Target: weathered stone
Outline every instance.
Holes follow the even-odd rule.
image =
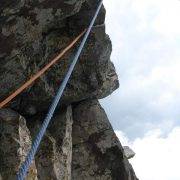
[[[96,9],[98,2],[97,0],[89,0],[84,3],[84,0],[74,1],[56,1],[52,0],[36,1],[17,1],[14,6],[10,6],[5,2],[1,2],[0,37],[0,100],[2,100],[21,85],[33,74],[43,67],[53,57],[70,43],[74,37],[80,33],[89,23]],[[105,11],[103,7],[95,24],[100,25],[93,28],[92,32],[89,38],[78,63],[68,84],[62,99],[62,104],[69,104],[89,98],[102,98],[112,93],[118,86],[118,79],[114,67],[110,61],[111,47],[111,42],[105,31],[104,21],[105,17]],[[10,107],[17,110],[23,114],[33,115],[35,113],[46,110],[65,74],[77,47],[70,51],[66,55],[43,76],[24,92],[19,95],[15,100],[11,102]]]
[[[128,159],[130,159],[134,157],[135,156],[135,152],[128,146],[123,146],[124,151],[125,155],[127,158]]]
[[[58,180],[71,180],[71,171],[72,149],[72,136],[71,138],[72,130],[72,112],[71,107],[68,107],[58,113],[53,120],[53,121],[45,135],[40,145],[39,150],[35,158],[37,170],[38,172],[38,180],[51,180],[49,179]],[[37,117],[36,121],[37,122],[29,125],[36,126],[36,129],[30,126],[31,132],[34,136],[37,133],[34,133],[38,130],[39,124],[39,120]]]
[[[104,111],[97,100],[93,100],[91,101],[86,101],[82,102],[73,109],[73,117],[74,121],[73,126],[73,147],[72,170],[72,179],[75,180],[110,180],[137,180],[134,172],[126,157],[125,157],[123,148],[120,143],[113,130]]]
[[[114,66],[110,60],[112,48],[111,42],[108,36],[105,32],[105,9],[102,7],[94,26],[82,53],[64,92],[61,101],[61,106],[55,115],[40,145],[39,150],[35,157],[35,162],[30,169],[27,178],[31,179],[48,180],[114,180],[137,180],[135,174],[124,153],[123,149],[110,124],[104,111],[99,104],[97,100],[91,100],[105,97],[112,93],[119,85],[118,78]],[[39,70],[64,48],[83,30],[88,26],[93,15],[100,0],[33,0],[15,0],[12,2],[8,0],[1,0],[0,13],[0,101],[13,92],[30,77]],[[7,105],[27,118],[27,125],[31,132],[31,136],[34,137],[38,131],[44,116],[41,115],[48,109],[49,105],[65,75],[79,44],[79,42],[74,48],[64,55],[62,59],[47,72],[38,80]],[[0,179],[14,179],[16,173],[21,163],[24,159],[31,145],[31,138],[24,118],[12,110],[2,109],[0,112],[0,146],[0,156],[1,164]],[[73,155],[72,152],[72,115],[75,122],[73,126]],[[70,104],[73,105],[73,116],[72,114]]]
[[[25,1],[25,0],[20,1],[16,0],[8,4],[8,1],[1,1],[0,11],[1,15],[0,22],[0,87],[0,101],[4,98],[11,92],[15,90],[43,65],[46,64],[50,57],[54,56],[57,51],[65,47],[69,41],[66,41],[73,39],[70,36],[62,45],[61,43],[63,40],[63,34],[55,41],[51,41],[51,45],[46,42],[48,35],[52,36],[52,34],[56,35],[56,29],[59,30],[59,34],[66,31],[62,29],[66,24],[64,19],[78,12],[84,0],[74,1],[68,0],[70,1],[40,0],[33,1],[29,0]],[[45,77],[41,79],[43,79],[37,87],[37,88],[43,86],[44,89],[45,87],[45,91],[42,95],[48,94],[50,96],[51,92],[47,92],[48,83],[44,82]],[[12,106],[17,109],[21,110],[20,106],[19,101],[24,102],[25,100],[23,93]],[[31,87],[26,91],[32,94]],[[57,79],[53,82],[57,84]],[[51,52],[47,50],[51,48]],[[38,98],[36,96],[36,101]]]
[[[9,109],[1,109],[0,112],[0,175],[2,180],[12,180],[16,179],[16,173],[17,173],[22,162],[24,161],[27,154],[31,146],[31,140],[30,133],[26,126],[26,122],[24,118],[15,112]],[[37,178],[37,172],[34,161],[30,168],[26,179],[29,180],[36,180]]]

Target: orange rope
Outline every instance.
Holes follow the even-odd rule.
[[[14,98],[18,95],[24,90],[29,87],[32,83],[42,75],[54,64],[69,50],[74,46],[77,41],[81,38],[86,31],[85,29],[84,31],[77,36],[64,50],[49,63],[39,71],[26,82],[19,88],[13,93],[8,97],[0,103],[0,108],[2,108],[6,105]]]

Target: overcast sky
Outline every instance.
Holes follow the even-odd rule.
[[[140,180],[180,180],[179,162],[180,162],[180,87],[180,1],[176,0],[103,0],[107,10],[106,23],[106,29],[113,43],[113,50],[111,58],[115,65],[120,81],[120,88],[110,96],[101,102],[106,111],[113,126],[124,145],[129,144],[133,147],[136,153],[136,157],[131,161]]]

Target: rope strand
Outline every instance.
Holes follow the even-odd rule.
[[[59,88],[57,93],[50,107],[46,117],[38,134],[35,139],[29,152],[27,156],[25,161],[20,168],[18,173],[17,175],[17,179],[19,180],[23,180],[26,175],[30,165],[31,165],[32,160],[33,160],[40,143],[52,118],[55,110],[62,96],[64,90],[70,77],[75,66],[79,57],[86,42],[94,23],[101,8],[103,1],[104,0],[101,0],[99,4],[95,14],[87,30],[76,54],[74,58],[62,83]]]

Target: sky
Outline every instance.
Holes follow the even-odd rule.
[[[137,155],[131,161],[138,177],[143,180],[180,180],[180,171],[178,172],[180,157],[180,92],[180,37],[180,0],[104,0],[104,4],[107,12],[106,17],[106,31],[109,35],[112,41],[113,49],[111,60],[114,62],[120,83],[120,88],[110,96],[102,100],[101,103],[105,110],[117,134],[123,145],[130,145]]]

